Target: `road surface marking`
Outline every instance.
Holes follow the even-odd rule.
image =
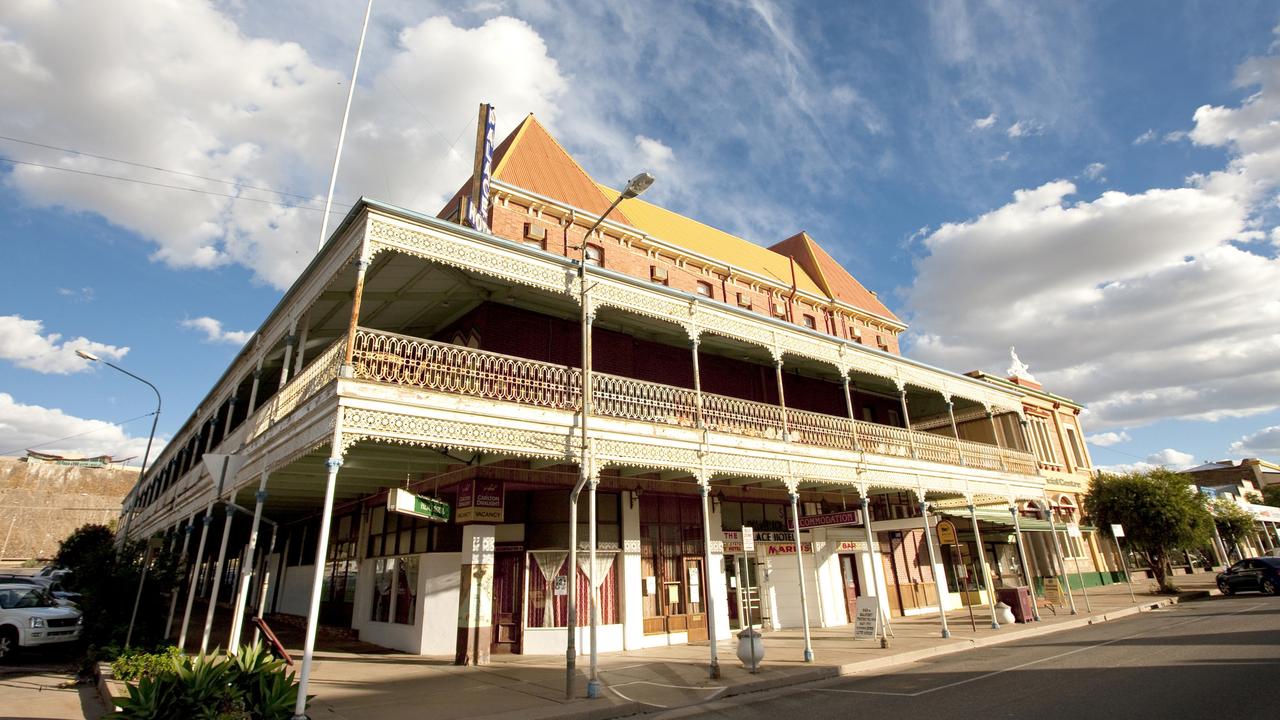
[[[690,703],[690,705],[708,702],[714,699],[728,687],[722,686],[683,686],[645,681],[632,681],[608,686],[608,689],[626,701],[635,702],[645,705],[669,710],[672,706],[637,699],[627,696],[616,688],[630,685],[648,685],[665,688],[687,690],[697,690],[701,691],[714,690],[712,694],[703,699]]]
[[[1009,672],[1022,669],[1094,649],[1107,646],[1155,631],[1166,630],[1201,621],[1202,617],[1197,616],[1186,620],[1162,626],[1150,631],[1143,631],[1104,642],[1068,651],[1051,656],[990,672],[970,678],[945,684],[932,688],[911,693],[884,691],[872,691],[832,688],[811,688],[816,691],[904,697],[916,697],[982,680]],[[1260,603],[1232,612],[1214,617],[1227,617],[1263,607],[1265,604]]]

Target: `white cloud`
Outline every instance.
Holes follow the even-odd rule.
[[[1160,467],[1175,470],[1182,470],[1192,467],[1196,464],[1194,455],[1171,448],[1167,448],[1150,455],[1140,461],[1129,463],[1097,467],[1098,471],[1117,474],[1131,472],[1142,472]]]
[[[917,278],[905,294],[913,321],[911,352],[926,361],[959,369],[1003,367],[1000,349],[1014,344],[1047,388],[1089,404],[1092,431],[1135,427],[1168,418],[1213,420],[1262,413],[1280,406],[1280,258],[1232,243],[1255,232],[1280,176],[1280,60],[1250,61],[1242,75],[1263,85],[1239,107],[1198,109],[1193,141],[1228,148],[1230,159],[1225,169],[1196,177],[1188,187],[1107,193],[1077,201],[1075,185],[1061,180],[1016,192],[1011,202],[968,221],[941,225],[923,244],[929,254],[917,261]]]
[[[1188,132],[1179,130],[1177,131],[1171,131],[1165,134],[1162,139],[1162,143],[1177,143],[1185,140],[1188,136]]]
[[[1099,162],[1092,162],[1082,171],[1082,175],[1086,178],[1092,180],[1101,180],[1105,182],[1106,178],[1102,176],[1106,169],[1106,164]]]
[[[150,1],[122,5],[85,0],[24,4],[0,20],[0,76],[4,76],[7,134],[235,182],[299,192],[312,198],[302,204],[321,208],[349,74],[349,55],[344,54],[338,70],[322,66],[298,44],[249,36],[207,2]],[[433,213],[470,171],[475,108],[482,99],[496,104],[502,133],[531,111],[553,124],[565,83],[543,40],[526,24],[511,18],[494,18],[475,28],[459,28],[446,18],[432,18],[403,29],[375,64],[366,65],[353,105],[337,199],[350,201],[358,192]],[[317,211],[163,189],[20,165],[4,181],[28,203],[95,213],[156,243],[154,257],[176,267],[214,267],[230,263],[241,264],[275,287],[288,286],[314,253],[320,218]],[[28,147],[11,149],[16,159],[291,204],[298,200],[84,157],[68,156]],[[369,29],[373,45],[379,42],[377,26]]]
[[[1039,135],[1043,133],[1043,126],[1033,122],[1020,120],[1015,122],[1006,129],[1006,133],[1010,139],[1015,139],[1030,136]]]
[[[197,318],[184,320],[180,325],[185,328],[198,330],[204,333],[206,342],[215,343],[223,343],[240,346],[247,342],[253,335],[253,331],[232,331],[224,330],[221,322],[211,317],[203,316]]]
[[[975,119],[972,124],[972,129],[977,130],[983,130],[991,128],[997,122],[997,114],[993,112],[985,117]]]
[[[7,360],[18,366],[46,374],[67,374],[90,369],[91,363],[77,356],[75,351],[82,350],[107,360],[120,360],[129,351],[129,347],[119,347],[105,344],[80,337],[63,341],[58,333],[43,334],[43,323],[38,320],[25,319],[17,315],[0,316],[0,359]]]
[[[1149,129],[1133,140],[1133,145],[1141,145],[1146,144],[1156,139],[1157,135],[1154,129]]]
[[[95,298],[95,292],[93,288],[85,286],[78,289],[57,287],[57,293],[61,296],[80,302],[92,302]]]
[[[1236,456],[1259,457],[1273,459],[1280,456],[1280,425],[1267,427],[1250,434],[1244,436],[1238,441],[1232,443],[1229,449],[1229,453]]]
[[[1086,441],[1090,444],[1100,447],[1110,447],[1124,442],[1128,442],[1132,439],[1125,431],[1117,432],[1111,432],[1099,433],[1087,436]]]
[[[145,419],[138,421],[144,433],[141,437],[128,434],[121,426],[106,421],[81,418],[66,414],[61,410],[19,403],[9,394],[0,391],[0,452],[22,454],[29,448],[51,453],[72,456],[93,456],[105,454],[118,458],[135,457],[134,463],[140,463],[146,446],[148,423]],[[157,438],[151,449],[151,457],[156,458],[165,441]]]

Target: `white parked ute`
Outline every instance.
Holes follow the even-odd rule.
[[[0,582],[0,661],[8,660],[21,648],[73,641],[80,637],[83,620],[81,612],[75,608],[62,606],[41,587],[29,584]]]

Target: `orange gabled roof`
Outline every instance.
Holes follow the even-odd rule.
[[[605,196],[582,168],[530,113],[494,150],[492,177],[503,182],[565,203],[573,207],[599,215],[609,207],[611,200]],[[437,216],[443,218],[454,212],[461,199],[470,192],[471,178],[467,178]],[[629,220],[620,208],[610,214],[610,219],[630,224]]]
[[[803,231],[772,246],[770,250],[792,258],[818,283],[827,296],[876,315],[897,321],[897,317],[892,312],[813,240],[807,233]]]
[[[521,123],[495,150],[493,177],[503,182],[565,203],[573,207],[598,215],[606,211],[611,203],[582,168],[530,113]],[[620,207],[610,215],[610,219],[630,225],[630,221]]]

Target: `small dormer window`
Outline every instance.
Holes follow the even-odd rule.
[[[665,285],[668,283],[668,272],[666,268],[658,265],[652,265],[650,269],[650,277],[653,282]]]
[[[584,255],[586,264],[598,266],[603,266],[603,249],[597,246],[588,244],[585,247]]]
[[[741,292],[736,292],[736,302],[739,307],[745,309],[752,309],[752,302],[750,297],[748,294]]]
[[[781,319],[786,319],[786,303],[782,300],[775,300],[772,304],[772,311],[774,316]]]
[[[805,314],[803,317],[803,323],[805,327],[812,330],[816,330],[816,319],[813,315]]]
[[[702,281],[698,281],[696,285],[696,293],[700,296],[710,298],[714,297],[712,284]]]

